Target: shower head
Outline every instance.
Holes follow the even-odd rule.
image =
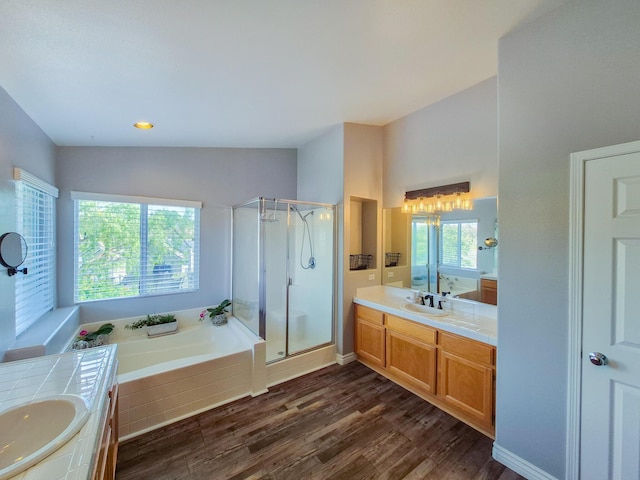
[[[290,205],[290,209],[294,211],[298,214],[302,221],[305,221],[306,217],[310,215],[313,215],[314,211],[312,210],[303,216],[295,205]]]

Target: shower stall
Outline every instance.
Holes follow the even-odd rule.
[[[232,310],[234,316],[241,320],[247,327],[266,341],[266,359],[269,363],[334,343],[334,303],[336,232],[335,205],[287,200],[258,198],[233,208]]]

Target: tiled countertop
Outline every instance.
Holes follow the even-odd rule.
[[[0,364],[0,410],[4,410],[18,404],[56,394],[73,394],[86,398],[90,411],[89,418],[78,434],[58,450],[37,464],[14,477],[15,480],[86,480],[90,478],[95,457],[98,450],[105,418],[105,409],[109,389],[114,381],[116,369],[116,344],[84,350]]]
[[[421,323],[446,331],[495,346],[497,342],[497,307],[491,305],[460,299],[447,299],[450,308],[446,316],[430,317],[426,314],[415,313],[402,309],[401,305],[411,302],[407,297],[410,290],[382,285],[369,286],[371,287],[358,288],[353,302],[359,304]]]

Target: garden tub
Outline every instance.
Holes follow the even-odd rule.
[[[125,440],[209,409],[249,395],[257,395],[266,391],[265,350],[264,341],[255,336],[237,319],[230,317],[227,325],[215,326],[207,319],[201,323],[197,320],[200,309],[173,312],[178,320],[178,331],[174,334],[149,338],[144,329],[131,331],[123,328],[138,318],[110,320],[116,327],[108,339],[110,344],[117,344],[119,395],[119,439]],[[102,323],[81,325],[81,330],[97,330]]]

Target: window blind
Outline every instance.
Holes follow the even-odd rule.
[[[440,231],[440,263],[444,266],[471,269],[477,269],[477,220],[466,220],[462,221],[442,221]]]
[[[13,170],[16,183],[17,231],[24,237],[27,244],[27,257],[22,267],[28,268],[28,274],[16,276],[15,290],[16,330],[17,335],[23,332],[46,313],[55,307],[56,295],[55,199],[59,193],[56,188],[18,168]]]
[[[72,192],[75,212],[74,233],[75,259],[75,303],[97,300],[176,293],[198,290],[199,286],[199,254],[200,202]]]

